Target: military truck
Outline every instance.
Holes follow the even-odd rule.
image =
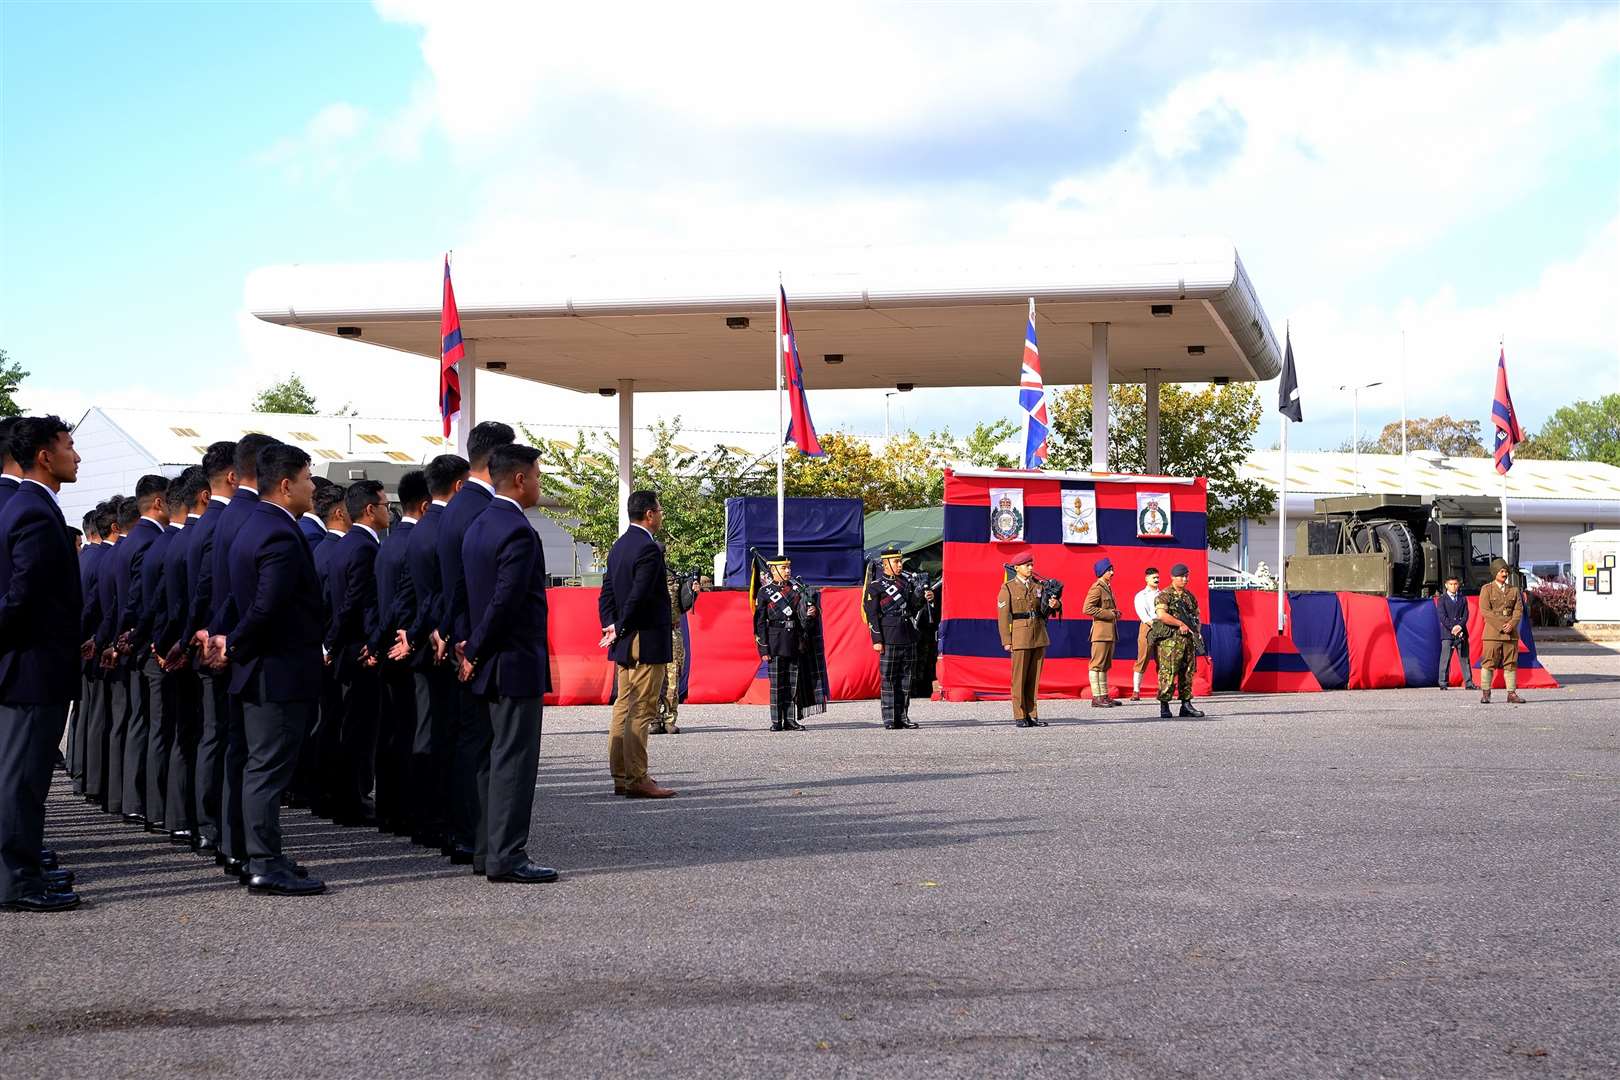
[[[1500,501],[1487,497],[1422,496],[1399,494],[1366,494],[1316,499],[1314,516],[1297,524],[1296,554],[1288,558],[1286,578],[1290,591],[1348,591],[1400,597],[1427,597],[1442,590],[1445,579],[1454,575],[1460,579],[1462,593],[1475,594],[1490,578],[1490,563],[1504,557],[1510,567],[1518,566],[1518,531],[1510,521],[1508,529],[1508,552],[1503,553]]]

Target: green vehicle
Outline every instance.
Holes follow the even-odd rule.
[[[1431,596],[1441,591],[1448,576],[1458,576],[1463,594],[1476,594],[1489,579],[1491,561],[1503,557],[1512,568],[1518,565],[1518,530],[1509,522],[1507,553],[1502,551],[1501,503],[1495,498],[1370,494],[1316,499],[1316,515],[1297,525],[1295,554],[1288,559],[1286,578],[1290,591],[1344,591],[1413,598]]]

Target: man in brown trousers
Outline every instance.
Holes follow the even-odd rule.
[[[1011,699],[1015,725],[1021,727],[1047,726],[1037,715],[1037,697],[1040,672],[1049,640],[1043,612],[1039,611],[1041,588],[1034,576],[1033,555],[1027,551],[1015,557],[1009,564],[1015,574],[1002,585],[997,601],[998,623],[1003,646],[1012,656]],[[1051,610],[1057,610],[1058,602],[1054,598],[1048,605]]]
[[[1495,669],[1503,669],[1509,703],[1524,703],[1516,691],[1519,630],[1524,604],[1522,591],[1509,583],[1510,571],[1506,562],[1498,557],[1491,565],[1494,580],[1482,588],[1479,597],[1479,606],[1482,619],[1481,703],[1490,703]]]
[[[1098,578],[1090,588],[1084,601],[1083,612],[1092,622],[1090,633],[1091,654],[1090,665],[1091,707],[1096,708],[1114,707],[1122,704],[1109,696],[1108,677],[1116,644],[1116,626],[1120,612],[1110,586],[1115,572],[1110,559],[1104,557],[1093,565]]]

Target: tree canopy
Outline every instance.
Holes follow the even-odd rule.
[[[317,400],[298,374],[294,373],[259,392],[252,405],[252,411],[266,413],[279,413],[313,415],[318,413]]]
[[[1525,457],[1556,460],[1590,460],[1620,466],[1620,392],[1589,401],[1578,401],[1560,408],[1515,452]]]
[[[1407,450],[1432,450],[1450,457],[1487,457],[1487,450],[1480,437],[1481,423],[1477,420],[1456,420],[1445,414],[1436,417],[1414,418],[1407,421]],[[1398,455],[1401,451],[1401,422],[1395,421],[1384,426],[1373,446],[1373,452]]]
[[[20,363],[10,360],[5,349],[0,349],[0,417],[14,417],[22,414],[21,408],[16,402],[14,396],[18,389],[22,380],[31,373],[21,368]]]

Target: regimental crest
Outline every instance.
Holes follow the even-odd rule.
[[[1024,529],[1024,514],[1007,495],[1003,495],[992,511],[991,526],[992,539],[1003,541],[1011,541],[1021,539]]]

